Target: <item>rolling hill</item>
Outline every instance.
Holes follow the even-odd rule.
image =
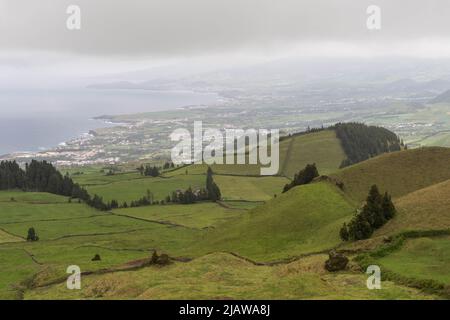
[[[221,226],[202,234],[198,242],[197,251],[211,252],[216,251],[230,251],[246,257],[260,261],[267,261],[287,258],[302,254],[325,250],[337,245],[340,241],[338,233],[342,223],[350,218],[354,212],[354,207],[346,199],[343,193],[336,187],[326,182],[320,182],[296,187],[256,208]]]
[[[360,202],[364,200],[371,185],[376,184],[382,192],[387,191],[395,198],[401,197],[418,190],[450,179],[450,148],[430,147],[384,154],[379,156],[343,169],[334,174],[330,175],[330,177],[344,183],[344,191],[353,199]]]
[[[408,230],[420,230],[443,229],[450,228],[450,180],[445,181],[416,191],[399,198],[395,202],[397,210],[397,215],[383,227],[375,232],[375,236],[395,233]]]
[[[134,271],[124,271],[98,275],[84,276],[81,290],[66,290],[66,282],[25,292],[25,299],[166,299],[311,299],[432,299],[437,297],[388,281],[383,281],[383,290],[367,290],[365,285],[366,275],[348,272],[333,274],[328,273],[322,268],[327,255],[317,255],[286,264],[274,266],[260,266],[226,253],[213,253],[186,263],[177,262],[165,267],[149,267]]]

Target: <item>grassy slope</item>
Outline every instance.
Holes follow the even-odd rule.
[[[382,258],[379,261],[383,266],[396,273],[407,277],[419,279],[430,279],[438,281],[445,284],[450,284],[450,237],[439,237],[437,238],[424,238],[410,239],[404,244],[402,248],[389,255]]]
[[[275,194],[280,194],[285,184],[290,182],[286,177],[276,177],[272,176],[268,177],[249,177],[235,176],[215,175],[214,180],[220,188],[223,200],[236,200],[259,201],[271,200]]]
[[[396,233],[400,231],[411,230],[418,230],[441,229],[450,228],[450,180],[413,192],[396,200],[395,204],[398,211],[397,216],[380,229],[375,232],[375,236]]]
[[[197,188],[203,188],[205,185],[205,176],[199,175],[183,175],[179,175],[169,178],[155,177],[157,178],[149,177],[119,181],[103,185],[86,186],[90,194],[98,194],[108,201],[115,199],[121,203],[124,201],[130,202],[138,199],[145,195],[148,189],[154,194],[155,200],[163,200],[167,195],[171,195],[174,190],[181,189],[187,189],[188,187]]]
[[[287,138],[280,142],[279,175],[285,176],[291,178],[300,170],[310,163],[316,163],[321,174],[328,174],[337,170],[342,162],[346,157],[339,140],[336,136],[334,130],[324,130],[324,131],[302,135]],[[211,166],[215,174],[223,175],[256,176],[260,175],[260,165],[234,165],[226,164],[220,165],[216,164]],[[205,174],[207,167],[206,165],[192,165],[185,168],[181,168],[166,174],[168,176],[184,174],[187,169],[189,174]]]
[[[284,265],[271,267],[267,266],[256,266],[248,262],[225,253],[216,253],[199,258],[187,263],[176,263],[163,268],[151,267],[131,272],[118,272],[104,275],[84,276],[82,290],[67,290],[64,283],[31,291],[26,292],[26,299],[121,299],[125,298],[146,299],[425,299],[433,297],[420,293],[416,290],[396,285],[390,282],[383,282],[383,290],[367,290],[365,283],[367,277],[362,274],[343,273],[329,274],[324,271],[323,266],[326,256],[320,255],[314,256]]]
[[[0,274],[0,298],[17,298],[18,291],[14,289],[23,281],[32,277],[35,273],[39,271],[36,282],[40,282],[66,276],[66,269],[68,265],[77,264],[85,271],[111,267],[134,259],[147,257],[153,249],[161,250],[175,256],[185,254],[186,250],[195,238],[199,230],[182,227],[176,227],[129,218],[116,216],[94,210],[82,204],[66,202],[68,198],[46,194],[0,192],[0,211],[0,238],[0,266],[3,270]],[[29,227],[34,227],[41,239],[36,242],[23,242]],[[91,258],[97,253],[101,255],[102,261],[92,263]],[[13,193],[15,200],[9,200]]]
[[[283,141],[280,145],[280,158],[281,174],[288,177],[292,178],[298,171],[307,165],[305,164],[316,163],[318,169],[320,174],[328,174],[337,170],[342,162],[346,157],[339,140],[336,136],[334,130],[323,130],[325,131],[296,136],[292,138],[292,144],[290,140]]]
[[[211,227],[237,217],[243,213],[243,210],[232,209],[228,209],[215,203],[208,202],[189,205],[162,205],[123,209],[115,210],[114,213],[120,215],[124,215],[152,221],[156,221],[167,222],[185,226],[192,228],[202,228]]]
[[[355,165],[345,168],[330,176],[344,182],[345,191],[353,198],[358,201],[364,200],[371,185],[376,184],[382,192],[387,191],[395,198],[403,196],[407,194],[443,181],[450,179],[450,148],[429,147],[386,154],[376,157]]]
[[[318,251],[330,248],[339,243],[338,231],[343,222],[347,220],[353,213],[354,209],[345,199],[342,193],[337,188],[325,182],[297,187],[261,206],[254,209],[219,229],[209,231],[198,241],[203,250],[214,251],[232,251],[253,259],[266,261],[294,256],[304,253]]]

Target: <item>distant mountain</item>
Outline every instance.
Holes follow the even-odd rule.
[[[441,103],[450,103],[450,90],[448,90],[443,93],[437,96],[428,103],[434,104]]]

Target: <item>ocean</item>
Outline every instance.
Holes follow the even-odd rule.
[[[172,92],[164,91],[130,90],[110,90],[76,89],[78,90],[52,91],[0,92],[0,155],[23,151],[35,152],[51,148],[87,132],[92,129],[103,127],[111,125],[103,122],[91,119],[97,116],[104,115],[126,114],[167,110],[190,105],[209,104],[217,102],[218,98],[216,94],[205,94],[183,91],[176,91]]]

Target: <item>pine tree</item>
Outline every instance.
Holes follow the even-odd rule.
[[[221,192],[219,188],[213,179],[213,173],[212,169],[208,166],[207,173],[206,184],[206,188],[208,195],[209,199],[213,201],[217,201],[221,199]]]
[[[39,238],[36,233],[35,229],[32,227],[31,226],[28,230],[27,239],[27,241],[38,241],[39,239]]]
[[[348,228],[345,222],[343,226],[340,230],[340,238],[344,241],[348,241],[349,239],[349,235]]]
[[[383,197],[382,202],[382,206],[381,204],[383,214],[385,219],[388,220],[392,219],[395,215],[396,211],[396,209],[391,199],[391,196],[386,192]]]

